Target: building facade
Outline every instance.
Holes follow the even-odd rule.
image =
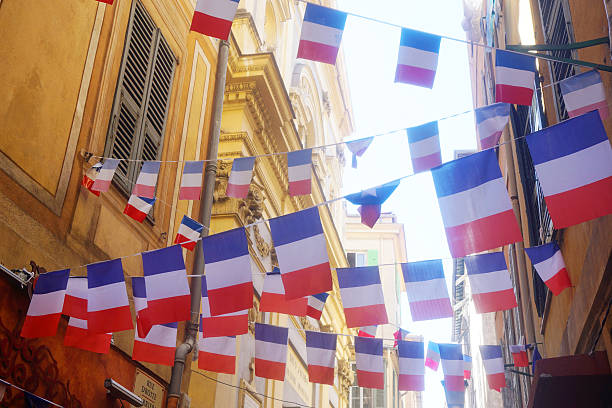
[[[536,344],[543,359],[535,377],[529,377],[530,369],[521,374],[507,370],[506,375],[507,387],[501,391],[505,407],[542,407],[555,396],[564,396],[563,378],[554,377],[574,374],[576,395],[596,395],[602,402],[611,396],[598,391],[594,374],[609,376],[612,359],[611,320],[605,318],[612,296],[612,219],[610,215],[559,230],[553,226],[534,167],[523,136],[568,118],[558,82],[571,76],[591,69],[582,62],[610,65],[610,49],[608,43],[608,22],[604,1],[544,0],[528,0],[513,2],[466,0],[464,26],[468,39],[495,47],[522,51],[532,50],[546,56],[550,60],[538,59],[534,98],[531,106],[512,106],[510,124],[502,135],[497,155],[524,241],[503,248],[519,304],[518,308],[495,314],[490,325],[495,327],[496,343],[502,345],[506,363],[512,362],[507,345],[521,343]],[[559,242],[573,287],[554,297],[539,277],[523,249],[552,241]],[[494,55],[490,49],[471,44],[468,48],[474,108],[495,103],[495,78]],[[601,74],[609,104],[612,90],[612,78],[607,71]],[[612,126],[609,118],[603,123],[609,137]],[[481,398],[475,406],[484,406]],[[550,391],[543,389],[546,380]],[[552,374],[552,380],[542,379]]]
[[[351,266],[365,266],[380,265],[380,276],[389,324],[377,327],[376,336],[386,339],[393,339],[395,331],[400,327],[401,320],[400,309],[400,295],[404,286],[400,263],[406,261],[406,248],[403,224],[398,223],[394,214],[390,213],[382,213],[379,220],[371,229],[361,223],[360,215],[348,213],[345,218],[343,230],[343,243],[347,253],[348,261]],[[420,407],[420,393],[414,392],[407,392],[399,396],[398,387],[398,377],[399,369],[396,351],[392,348],[394,342],[386,340],[385,345],[385,390],[378,390],[362,388],[355,381],[350,391],[351,408],[394,408],[403,407],[407,408]]]
[[[178,201],[182,161],[204,159],[207,152],[219,40],[189,31],[196,0],[115,0],[113,6],[91,0],[51,3],[37,0],[26,6],[17,0],[0,1],[0,57],[0,88],[5,96],[0,103],[0,263],[12,271],[28,266],[37,271],[71,268],[71,275],[85,275],[87,263],[122,257],[125,277],[143,275],[139,258],[130,255],[171,245],[183,215],[198,219],[200,201]],[[313,161],[313,195],[291,198],[287,192],[286,157],[272,156],[257,161],[250,196],[242,201],[224,196],[231,158],[288,151],[339,141],[352,133],[352,114],[342,56],[335,67],[295,60],[296,45],[305,6],[288,0],[241,1],[232,30],[224,100],[219,165],[211,230],[212,234],[259,220],[293,212],[337,196],[340,189],[343,152],[315,150]],[[18,337],[29,303],[28,290],[2,272],[0,306],[0,378],[66,407],[120,406],[118,401],[106,397],[103,381],[111,377],[134,393],[156,397],[146,401],[156,407],[164,407],[171,368],[131,360],[134,331],[115,333],[109,354],[99,355],[61,345],[67,321],[63,318],[56,337],[27,340]],[[257,312],[258,296],[254,298],[251,320],[291,326],[287,378],[284,384],[252,377],[252,335],[246,335],[239,341],[237,375],[231,378],[208,373],[198,377],[196,363],[189,364],[182,385],[182,406],[244,406],[279,407],[288,405],[268,398],[263,400],[256,393],[323,407],[345,407],[352,378],[347,340],[338,347],[338,375],[334,387],[315,387],[305,379],[304,328],[347,333],[337,291],[331,295],[320,323]],[[122,213],[143,160],[162,160],[153,210],[141,225]],[[86,171],[103,156],[122,159],[110,190],[97,198],[79,184]],[[249,227],[249,243],[257,278],[277,262],[268,228]],[[342,213],[336,205],[320,209],[332,267],[348,265],[334,217]],[[0,406],[23,404],[23,393],[10,388]],[[193,252],[184,254],[189,274],[193,263]],[[178,343],[183,339],[183,324],[179,324]],[[260,293],[262,281],[255,279],[256,290]]]

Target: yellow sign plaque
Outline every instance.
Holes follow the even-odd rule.
[[[136,369],[134,390],[134,393],[143,398],[144,402],[142,407],[147,408],[162,408],[164,404],[166,390],[163,384],[162,384],[150,376],[140,369]]]

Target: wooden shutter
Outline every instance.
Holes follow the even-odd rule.
[[[158,160],[161,156],[161,149],[169,98],[174,70],[174,56],[162,35],[140,2],[135,0],[126,36],[122,64],[118,80],[111,120],[104,155],[133,161],[120,161],[114,181],[122,192],[129,195],[143,162],[133,160]]]

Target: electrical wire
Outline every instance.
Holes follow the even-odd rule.
[[[49,400],[43,398],[14,384],[11,383],[4,379],[0,379],[0,383],[4,383],[4,384],[23,392],[32,395],[41,400],[52,405],[60,408],[64,408],[63,406],[55,403]]]

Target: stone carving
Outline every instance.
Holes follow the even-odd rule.
[[[250,333],[254,336],[255,334],[255,323],[257,322],[261,322],[261,314],[259,311],[259,301],[258,299],[254,297],[253,300],[253,306],[248,312],[249,327],[248,328]]]
[[[312,331],[316,331],[317,328],[313,325],[311,323],[306,316],[302,316],[298,319],[300,319],[300,322],[304,330]]]
[[[221,202],[225,201],[229,199],[226,194],[227,186],[232,163],[229,161],[219,161],[218,165],[216,178],[215,183],[215,190],[213,196],[214,202]]]
[[[350,362],[343,360],[338,360],[338,377],[340,389],[340,394],[343,398],[348,399],[349,391],[350,388],[354,382],[354,373],[351,366]]]

